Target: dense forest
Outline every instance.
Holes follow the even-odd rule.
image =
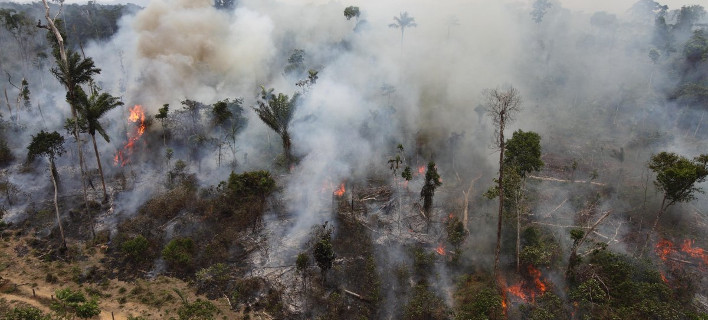
[[[708,169],[708,17],[702,5],[690,3],[675,8],[653,0],[640,0],[616,11],[599,7],[595,11],[577,10],[571,1],[332,1],[306,4],[277,0],[151,0],[144,8],[136,5],[74,4],[45,0],[31,3],[0,2],[0,319],[708,319],[708,197],[704,194]]]

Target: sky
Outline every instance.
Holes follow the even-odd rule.
[[[620,14],[625,12],[638,0],[561,0],[563,6],[574,10],[587,12],[606,11],[611,13]],[[668,5],[670,9],[678,9],[683,5],[700,4],[705,0],[660,0],[659,3]],[[335,0],[280,0],[287,3],[318,3],[341,2],[350,5],[356,5],[358,1],[354,0],[339,1]],[[97,0],[98,3],[107,4],[126,3],[131,2],[145,7],[151,0]],[[66,3],[86,3],[88,0],[66,0]],[[524,5],[530,5],[534,0],[518,0],[518,2]],[[28,3],[34,2],[34,0],[16,0],[12,2]],[[451,0],[443,0],[449,2],[460,2],[469,3],[469,1]],[[0,2],[11,2],[7,0],[0,0]]]

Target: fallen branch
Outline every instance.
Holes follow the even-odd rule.
[[[554,209],[542,217],[546,218],[548,217],[556,211],[564,204],[567,202],[568,198],[567,198],[562,202]]]
[[[592,181],[588,182],[589,181],[574,181],[555,178],[535,176],[529,175],[528,178],[535,179],[535,180],[552,181],[556,182],[573,183],[579,183],[586,184],[588,183],[594,185],[602,186],[606,186],[606,184]]]
[[[346,293],[363,301],[370,302],[370,299],[367,298],[354,292],[350,291],[346,289],[342,288],[342,290]]]
[[[677,262],[691,265],[696,266],[698,266],[698,264],[693,262],[676,258],[668,257],[666,257],[670,260]]]

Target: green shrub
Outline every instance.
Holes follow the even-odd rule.
[[[139,235],[134,238],[126,241],[121,244],[121,251],[125,254],[127,259],[137,262],[146,260],[147,258],[146,254],[149,247],[149,242],[143,235]]]
[[[404,309],[403,319],[429,319],[433,320],[438,319],[449,319],[450,313],[442,299],[434,294],[426,284],[422,283],[415,286],[413,290],[413,294]]]
[[[74,315],[80,318],[88,319],[100,314],[100,309],[98,308],[98,304],[96,300],[87,301],[84,295],[79,291],[74,291],[69,288],[66,288],[55,291],[57,301],[52,302],[51,307],[59,316],[67,318],[73,317]]]
[[[198,299],[192,303],[188,303],[181,306],[177,311],[180,320],[190,320],[195,319],[202,320],[207,320],[214,319],[214,315],[219,311],[210,301],[206,301]]]
[[[162,251],[162,256],[170,265],[180,268],[188,268],[192,266],[195,247],[193,240],[190,238],[177,238],[170,241]]]
[[[501,319],[504,311],[502,305],[503,297],[495,290],[489,287],[494,285],[487,280],[480,279],[474,276],[470,275],[462,278],[458,285],[455,293],[456,307],[456,314],[455,319],[459,320],[476,319]]]
[[[6,318],[1,319],[14,320],[49,320],[52,318],[48,315],[46,315],[36,308],[31,306],[24,307],[16,307],[8,314]]]

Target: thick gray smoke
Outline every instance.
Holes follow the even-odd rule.
[[[415,167],[436,160],[446,184],[464,186],[455,190],[442,190],[442,197],[457,198],[459,190],[467,190],[471,179],[481,177],[474,189],[472,214],[482,221],[495,207],[478,196],[491,184],[498,155],[490,148],[493,129],[480,108],[483,104],[482,89],[512,85],[520,90],[524,108],[506,134],[520,128],[540,133],[545,152],[566,155],[561,161],[580,160],[579,179],[589,179],[588,172],[598,169],[601,183],[614,184],[617,172],[640,184],[644,165],[650,153],[662,148],[692,156],[705,149],[705,141],[694,141],[687,128],[678,128],[670,105],[654,89],[673,85],[649,57],[653,25],[630,23],[638,18],[626,12],[635,1],[555,1],[540,24],[530,18],[531,1],[335,1],[242,0],[232,11],[214,9],[210,0],[152,0],[144,10],[121,19],[119,32],[107,43],[88,44],[86,51],[103,71],[98,79],[104,89],[121,96],[127,107],[109,114],[109,129],[116,142],[100,147],[107,156],[121,147],[127,108],[140,103],[151,116],[166,102],[175,110],[181,108],[180,101],[190,99],[209,104],[227,98],[244,97],[244,107],[253,106],[261,85],[289,95],[303,92],[291,126],[294,153],[302,160],[283,178],[286,209],[295,220],[279,232],[288,243],[287,255],[301,247],[312,225],[333,220],[330,197],[333,187],[345,181],[363,181],[368,174],[386,172],[386,160],[395,153],[395,146],[401,142]],[[239,159],[248,157],[237,170],[269,169],[281,141],[246,107],[249,125],[238,139]],[[189,164],[204,185],[215,185],[231,171],[227,166],[217,167],[216,151],[209,149],[201,165]],[[307,74],[285,71],[294,49],[304,50],[304,68],[319,71],[318,81],[308,90],[294,85]],[[535,210],[570,216],[579,208],[557,205],[572,196],[560,190]],[[678,132],[650,150],[627,147],[651,132]],[[490,244],[480,259],[489,258],[493,228],[474,226],[470,241]],[[414,18],[418,26],[402,30],[388,27],[404,11]],[[599,231],[604,235],[622,234],[624,221],[612,221]],[[341,12],[349,5],[360,6],[361,17],[347,21]],[[593,23],[593,13],[601,11],[616,15],[612,23]],[[147,162],[134,164],[154,178],[163,172],[156,164],[153,170]],[[449,138],[454,134],[462,134],[451,165]],[[147,151],[155,164],[164,157],[159,144]],[[609,156],[611,150],[628,149],[621,165]],[[625,203],[601,203],[600,209],[626,210]],[[130,211],[141,204],[125,201],[120,210]],[[46,119],[55,128],[63,119]],[[139,192],[144,197],[152,192],[147,186]],[[292,263],[293,256],[277,257]],[[273,253],[283,245],[275,241]],[[665,0],[673,10],[679,5]],[[55,100],[62,100],[60,93],[53,93]]]

